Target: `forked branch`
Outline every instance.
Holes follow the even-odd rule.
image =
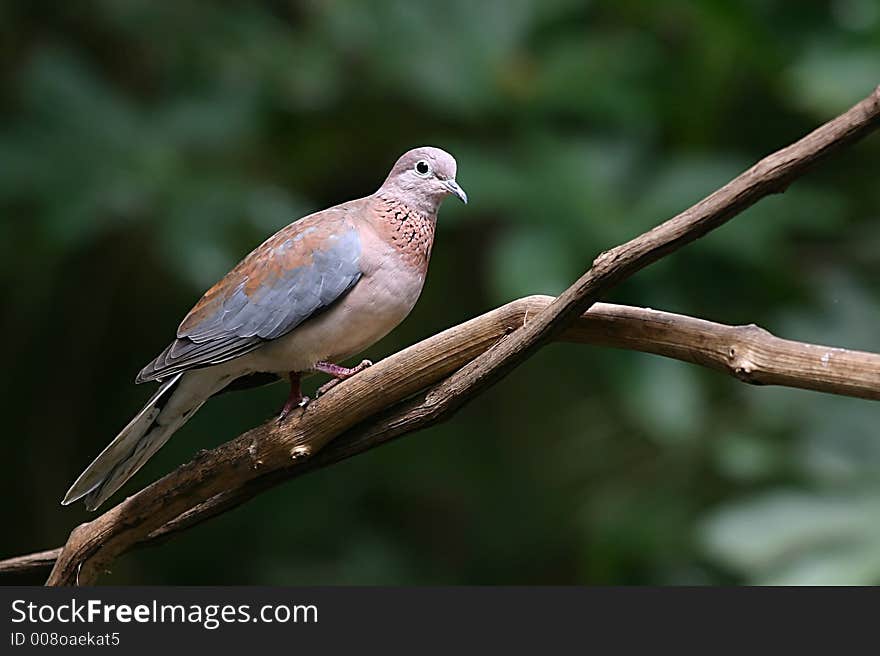
[[[660,355],[722,371],[745,382],[761,385],[780,385],[880,401],[880,355],[781,339],[754,325],[731,326],[661,311],[602,303],[596,303],[564,331],[560,339],[567,342],[627,349]],[[216,496],[190,510],[149,534],[139,545],[156,543],[243,503],[260,491],[283,480],[288,480],[320,467],[324,467],[383,444],[396,436],[415,429],[399,411],[369,420],[336,438],[312,459],[277,472],[275,476],[259,478],[246,485]],[[469,323],[469,332],[480,337],[459,335],[457,343],[489,344],[505,336],[545,309],[554,300],[547,296],[531,296],[510,303]],[[62,548],[0,560],[0,573],[16,573],[52,567]],[[443,364],[444,370],[456,363],[464,363],[471,354],[468,350],[453,349]],[[448,331],[459,332],[463,327],[454,327]],[[420,350],[426,347],[418,343],[413,349]]]

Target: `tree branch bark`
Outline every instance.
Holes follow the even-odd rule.
[[[597,302],[562,333],[560,341],[632,350],[659,355],[721,371],[747,383],[758,385],[778,385],[880,401],[880,354],[869,353],[782,339],[755,325],[732,326],[661,311]],[[398,410],[359,425],[335,439],[310,461],[289,466],[277,477],[257,478],[250,484],[216,496],[184,513],[151,533],[139,545],[154,544],[243,503],[259,492],[277,483],[329,465],[381,445],[408,430]],[[487,344],[497,341],[543,311],[554,299],[548,296],[530,296],[510,303],[469,323],[469,331],[478,336],[456,337],[457,342]],[[15,573],[51,567],[63,550],[59,548],[0,561],[0,573]],[[470,351],[453,349],[442,370],[466,362]],[[426,347],[421,343],[411,347],[417,351]],[[447,330],[452,334],[461,330],[460,326]]]
[[[754,325],[731,326],[661,311],[611,304],[597,303],[560,335],[560,341],[626,349],[659,355],[721,371],[747,383],[762,385],[779,385],[880,401],[880,355],[781,339]],[[259,477],[249,484],[218,495],[196,506],[149,534],[139,545],[154,544],[243,503],[259,492],[283,480],[289,480],[317,468],[324,467],[378,446],[411,429],[398,409],[349,430],[334,440],[310,461],[292,465],[273,476]],[[458,343],[487,344],[494,343],[544,310],[554,299],[547,296],[531,296],[510,303],[469,323],[471,335],[455,337]],[[58,548],[0,561],[0,573],[16,573],[52,567],[63,549]],[[470,355],[469,349],[452,349],[442,371],[466,362]],[[422,343],[411,347],[417,351],[426,347]],[[459,332],[462,327],[455,327],[446,332]]]
[[[197,457],[97,518],[73,530],[47,581],[48,585],[91,583],[114,558],[168,524],[214,498],[232,498],[237,490],[260,489],[289,477],[291,466],[313,467],[321,461],[320,451],[330,440],[379,413],[386,413],[365,426],[367,431],[379,429],[386,439],[448,418],[462,405],[499,380],[550,339],[554,338],[613,286],[658,259],[718,227],[768,194],[780,192],[818,160],[870,133],[880,122],[880,87],[861,102],[792,145],[773,153],[691,208],[642,235],[597,257],[589,271],[524,325],[491,345],[480,341],[467,330],[457,352],[470,354],[472,360],[457,370],[443,340],[450,337],[448,330],[424,341],[420,350],[410,347],[350,379],[282,425],[270,421],[209,452],[201,452]],[[451,371],[451,375],[427,390],[423,389]],[[744,366],[741,370],[751,377],[754,367]],[[457,327],[462,330],[477,319]],[[397,409],[387,410],[407,398]]]
[[[0,573],[22,573],[35,570],[52,567],[62,551],[61,547],[58,548],[0,560]]]

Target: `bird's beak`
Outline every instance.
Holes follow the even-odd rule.
[[[466,205],[468,201],[467,193],[460,187],[456,181],[452,179],[444,180],[444,185],[450,193],[454,195],[460,199]]]

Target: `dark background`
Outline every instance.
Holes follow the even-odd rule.
[[[520,295],[559,292],[587,268],[595,255],[684,209],[758,159],[848,108],[880,82],[880,6],[875,0],[695,2],[575,1],[311,2],[102,1],[0,3],[0,237],[3,301],[0,313],[3,495],[1,556],[58,546],[87,512],[57,504],[70,483],[152,392],[132,383],[135,373],[168,342],[178,322],[203,291],[264,238],[296,217],[375,190],[398,155],[416,145],[433,144],[453,152],[471,204],[443,206],[427,287],[409,320],[366,355],[375,359]],[[286,485],[163,545],[124,556],[104,580],[111,583],[410,584],[517,584],[880,583],[880,408],[871,402],[776,388],[751,388],[723,375],[657,357],[574,345],[551,345],[447,423]],[[876,136],[820,166],[783,195],[765,200],[720,230],[640,273],[608,298],[736,324],[755,322],[785,337],[880,351],[880,139]],[[204,449],[230,439],[276,411],[286,392],[277,386],[212,401],[124,490],[130,493]]]

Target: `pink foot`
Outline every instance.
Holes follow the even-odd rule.
[[[369,367],[373,365],[372,361],[364,359],[360,364],[352,368],[348,368],[332,363],[323,361],[316,363],[313,369],[316,371],[327,374],[333,377],[330,381],[319,387],[316,393],[316,397],[319,397],[334,387],[341,381],[349,378]]]

